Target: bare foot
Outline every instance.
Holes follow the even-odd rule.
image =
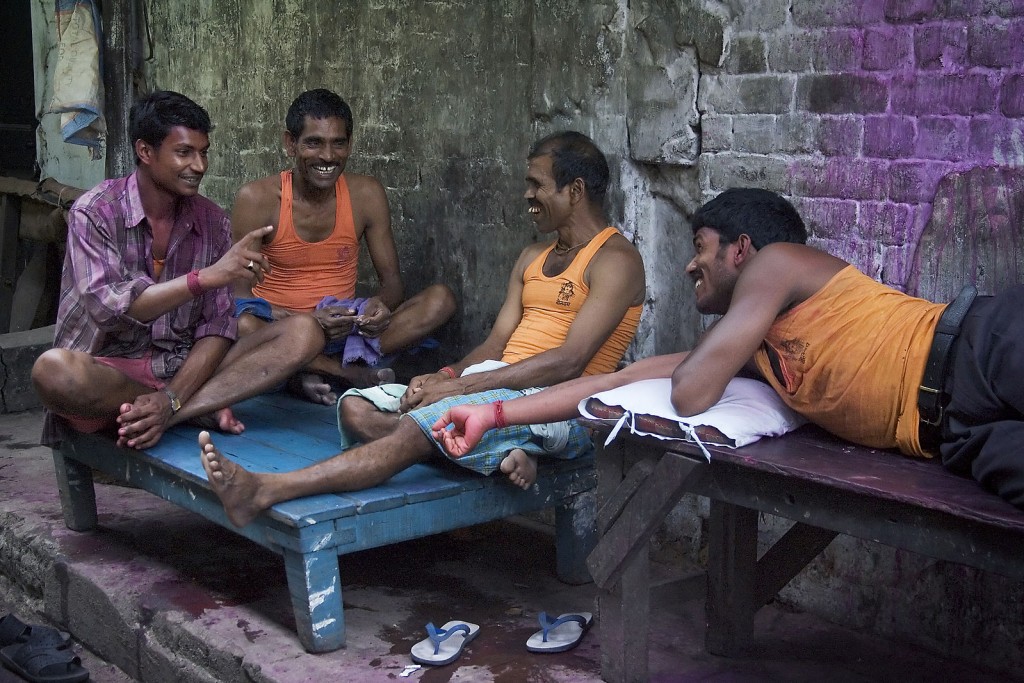
[[[212,489],[222,502],[229,520],[236,526],[243,527],[252,521],[262,509],[255,501],[260,487],[258,476],[250,472],[223,456],[213,444],[209,432],[201,431],[197,439],[201,448],[201,461]]]
[[[244,424],[234,416],[233,412],[229,406],[214,412],[220,431],[232,434],[241,434],[245,428]]]
[[[521,449],[512,449],[500,464],[500,471],[507,475],[512,484],[526,490],[535,483],[537,472],[537,458],[528,454]]]
[[[389,368],[379,368],[356,365],[344,367],[340,376],[343,380],[348,382],[355,388],[364,388],[386,384],[395,383],[395,374],[393,369]]]
[[[190,424],[206,429],[216,429],[223,433],[236,434],[241,434],[245,428],[244,424],[236,418],[230,408],[224,408],[206,415],[198,416],[189,420]]]
[[[288,383],[288,388],[292,393],[313,403],[327,405],[333,405],[338,400],[332,389],[319,374],[303,372],[292,377]]]

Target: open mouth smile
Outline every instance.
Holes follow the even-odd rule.
[[[338,167],[338,164],[315,164],[311,167],[314,172],[320,175],[325,176],[329,176],[333,174]]]

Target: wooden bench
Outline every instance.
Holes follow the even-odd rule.
[[[841,533],[1024,580],[1024,513],[979,487],[975,481],[950,474],[934,460],[912,459],[893,453],[854,446],[809,426],[781,438],[765,439],[737,450],[710,446],[710,464],[695,445],[621,433],[611,445],[598,449],[598,543],[587,564],[599,589],[602,638],[602,677],[608,681],[647,681],[647,639],[650,596],[648,540],[684,493],[709,497],[708,558],[706,581],[707,651],[728,657],[742,653],[752,634],[754,614]],[[761,558],[757,557],[758,513],[771,513],[797,522]],[[604,435],[609,425],[583,421]]]
[[[210,486],[199,459],[198,428],[179,426],[169,431],[153,449],[139,451],[117,447],[108,435],[74,435],[53,452],[65,524],[76,532],[95,528],[97,515],[92,469],[137,486],[232,530],[283,556],[299,639],[309,652],[325,652],[344,646],[345,635],[339,555],[552,507],[556,510],[557,575],[569,584],[590,582],[585,562],[595,540],[593,491],[597,483],[592,456],[571,461],[542,461],[536,486],[525,492],[509,484],[503,476],[483,477],[442,460],[409,468],[378,487],[354,493],[312,496],[275,505],[241,530],[231,525]],[[240,403],[234,410],[247,427],[240,436],[219,435],[216,440],[220,450],[255,471],[285,471],[299,468],[337,453],[338,435],[334,408],[304,402],[282,394],[271,394]]]

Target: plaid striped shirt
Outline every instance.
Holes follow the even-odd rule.
[[[154,276],[152,252],[152,232],[144,215],[135,172],[129,177],[105,181],[76,200],[68,215],[68,238],[56,327],[55,346],[89,353],[95,356],[137,358],[152,350],[152,370],[157,378],[170,378],[179,370],[195,341],[208,335],[237,339],[237,324],[233,314],[233,299],[228,287],[212,290],[146,324],[126,315],[133,301],[151,284],[170,280],[214,263],[231,247],[230,221],[226,213],[210,200],[200,196],[181,199],[168,243],[163,271],[159,279]]]

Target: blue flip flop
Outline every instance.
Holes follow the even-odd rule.
[[[425,626],[429,637],[413,645],[411,652],[411,657],[416,663],[438,666],[445,665],[455,661],[461,654],[465,646],[479,634],[480,629],[479,625],[456,620],[447,622],[438,630],[431,622]]]
[[[530,636],[526,644],[529,651],[540,653],[554,653],[567,651],[577,646],[581,641],[583,636],[593,623],[593,615],[588,612],[569,613],[560,615],[557,619],[551,621],[545,611],[541,612],[538,619],[542,629]]]

